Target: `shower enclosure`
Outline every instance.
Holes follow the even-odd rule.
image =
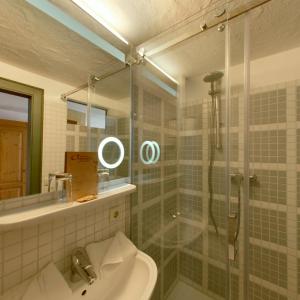
[[[204,30],[151,55],[151,59],[180,80],[177,85],[156,71],[147,63],[134,67],[132,96],[133,100],[133,151],[132,178],[138,189],[131,200],[131,236],[133,241],[156,261],[159,271],[158,281],[153,296],[153,300],[202,299],[298,299],[300,295],[300,188],[300,153],[297,147],[300,143],[300,5],[298,0],[277,1],[273,0],[233,17],[229,13],[232,7],[226,7],[227,20],[215,26],[201,26]]]

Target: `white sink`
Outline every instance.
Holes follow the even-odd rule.
[[[69,281],[69,276],[66,276],[67,281],[73,292],[72,300],[149,300],[155,286],[157,278],[157,268],[155,263],[152,258],[139,250],[133,263],[130,267],[125,267],[117,273],[113,280],[109,279],[97,279],[91,286],[82,282],[76,283],[75,284]]]
[[[113,276],[113,280],[109,279],[98,279],[90,286],[82,281],[75,283],[70,283],[70,274],[65,274],[65,278],[72,291],[72,295],[70,299],[63,299],[66,300],[141,300],[149,300],[155,286],[157,278],[157,268],[155,263],[152,258],[140,251],[138,251],[130,266],[125,265]],[[15,287],[0,297],[0,300],[21,300],[31,280],[28,280]]]

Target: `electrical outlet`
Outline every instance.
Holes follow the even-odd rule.
[[[109,219],[110,223],[113,222],[115,222],[119,220],[120,218],[121,211],[121,207],[120,206],[117,206],[110,208],[109,213]]]

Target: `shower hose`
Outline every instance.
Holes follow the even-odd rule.
[[[213,132],[215,124],[216,111],[215,102],[216,101],[212,101],[211,125],[210,128],[210,155],[209,159],[208,178],[209,198],[209,216],[217,234],[219,234],[218,229],[218,228],[213,212],[213,204],[214,200],[213,193],[213,184],[212,180],[214,163],[215,157],[215,153],[216,149],[215,144],[215,136]],[[212,99],[213,100],[213,96]]]

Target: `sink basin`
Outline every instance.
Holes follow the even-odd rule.
[[[138,250],[137,254],[133,260],[132,260],[130,265],[125,265],[114,275],[113,279],[97,279],[91,286],[81,281],[74,283],[70,282],[70,273],[65,274],[65,278],[72,291],[72,295],[70,299],[63,299],[66,300],[141,300],[149,300],[155,286],[157,278],[157,268],[154,260],[144,253]],[[0,300],[21,300],[31,280],[28,280],[15,287],[0,297]]]
[[[75,283],[70,282],[68,274],[66,277],[67,281],[73,292],[72,300],[145,300],[149,300],[154,289],[157,278],[157,268],[154,260],[140,250],[138,252],[134,260],[130,266],[125,266],[118,273],[113,280],[109,279],[97,279],[91,286],[83,282]]]

